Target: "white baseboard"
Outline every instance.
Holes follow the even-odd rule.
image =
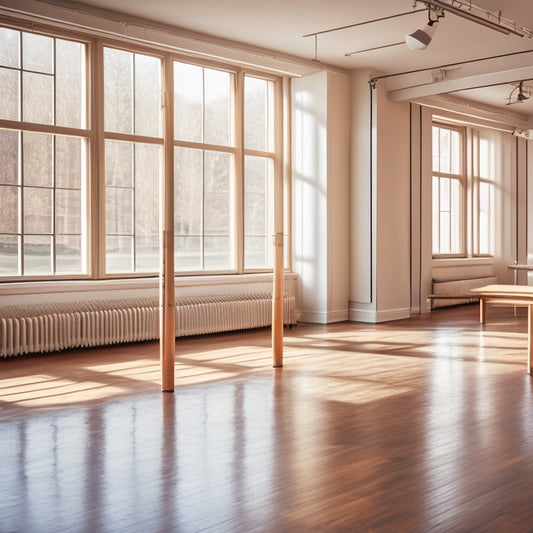
[[[410,318],[411,314],[411,309],[406,308],[378,311],[366,309],[360,309],[351,307],[349,311],[349,320],[357,322],[374,323],[384,322]]]
[[[297,322],[326,324],[329,323],[341,322],[349,320],[349,314],[347,309],[343,310],[331,311],[320,312],[312,311],[303,311],[302,310]]]

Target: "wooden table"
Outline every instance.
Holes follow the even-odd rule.
[[[528,374],[532,375],[533,361],[533,345],[532,341],[533,331],[533,286],[495,284],[469,290],[472,295],[478,296],[480,300],[480,322],[484,323],[486,319],[486,305],[489,303],[504,305],[521,306],[527,306],[528,310],[528,346],[527,369]]]

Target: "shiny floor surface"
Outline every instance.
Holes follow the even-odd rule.
[[[71,532],[512,532],[533,531],[533,405],[532,378],[526,374],[527,327],[525,315],[498,308],[490,311],[486,325],[479,325],[477,305],[434,311],[430,316],[375,325],[348,323],[300,326],[286,331],[284,369],[272,369],[268,329],[177,340],[176,392],[160,393],[158,343],[143,343],[0,361],[0,532]]]

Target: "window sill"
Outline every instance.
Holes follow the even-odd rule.
[[[79,293],[91,293],[96,295],[102,292],[116,291],[159,290],[159,278],[155,277],[145,278],[113,279],[105,280],[61,280],[14,282],[0,283],[0,295],[7,296],[38,294]],[[262,283],[272,283],[273,273],[254,273],[252,274],[210,275],[204,276],[175,276],[175,290],[200,288],[198,290],[203,292],[211,287],[215,288],[224,286],[247,285]],[[289,272],[285,272],[285,281],[296,279],[296,274]]]
[[[487,266],[485,265],[492,266],[494,263],[494,257],[462,257],[458,258],[442,258],[432,259],[432,265],[435,267],[447,267],[470,266]]]

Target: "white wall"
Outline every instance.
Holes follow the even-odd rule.
[[[349,106],[349,78],[345,75],[324,71],[297,79],[292,81],[292,135],[293,267],[298,276],[298,300],[302,321],[324,323],[346,320],[348,316],[349,262],[349,116],[346,110]]]
[[[389,101],[383,88],[379,84],[370,92],[367,72],[357,72],[352,74],[352,123],[351,212],[352,250],[350,306],[350,319],[355,321],[378,322],[409,317],[410,313],[410,110],[408,103],[396,103]]]

